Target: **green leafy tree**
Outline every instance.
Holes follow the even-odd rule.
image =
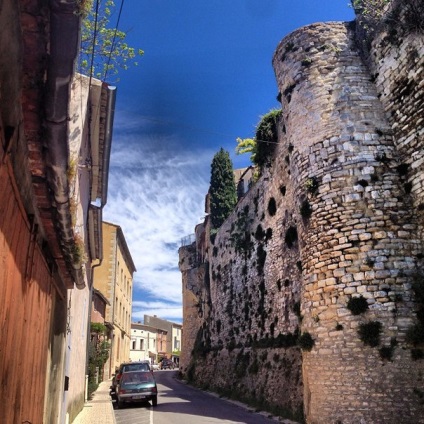
[[[237,138],[236,154],[250,153],[252,163],[256,165],[261,169],[271,164],[272,156],[278,141],[278,123],[282,113],[281,109],[273,109],[266,114],[262,116],[256,128],[254,139],[249,138],[243,139]]]
[[[137,65],[136,57],[140,57],[144,54],[143,50],[130,47],[125,41],[127,34],[123,31],[113,27],[110,21],[114,11],[115,5],[114,0],[81,0],[80,10],[82,15],[81,42],[81,47],[78,68],[79,72],[87,75],[91,75],[102,80],[110,79],[114,77],[116,82],[118,80],[117,75],[120,69],[127,70],[130,64]]]
[[[250,159],[252,163],[255,163],[256,149],[257,145],[256,140],[255,138],[247,138],[245,139],[237,138],[236,141],[237,142],[236,151],[237,154],[242,154],[249,153],[251,154]]]
[[[213,158],[211,166],[211,176],[209,194],[210,192],[210,212],[212,228],[217,230],[233,210],[237,202],[237,195],[232,163],[228,152],[221,148],[219,152]]]
[[[257,144],[255,159],[257,165],[262,168],[271,164],[272,157],[278,142],[278,124],[282,113],[281,109],[273,109],[263,116],[257,127],[255,136]]]

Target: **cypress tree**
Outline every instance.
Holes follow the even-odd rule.
[[[209,194],[210,192],[210,212],[212,228],[218,229],[233,210],[237,202],[237,196],[236,187],[234,179],[233,166],[228,152],[221,148],[219,152],[214,155],[211,166],[211,176]]]

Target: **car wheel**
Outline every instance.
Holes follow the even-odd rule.
[[[155,408],[157,406],[158,402],[157,395],[153,397],[152,400],[152,404]]]
[[[119,400],[117,400],[117,405],[119,409],[122,409],[124,405],[124,402],[123,402]]]

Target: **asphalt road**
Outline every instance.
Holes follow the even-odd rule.
[[[155,409],[148,403],[137,405],[131,405],[115,410],[116,424],[211,424],[215,423],[226,424],[275,424],[276,421],[225,400],[182,383],[175,378],[177,371],[166,371],[155,372],[159,395],[158,400],[158,405]]]

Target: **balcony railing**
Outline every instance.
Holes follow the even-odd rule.
[[[190,245],[195,242],[195,234],[191,234],[182,238],[181,239],[181,247],[187,246]]]

